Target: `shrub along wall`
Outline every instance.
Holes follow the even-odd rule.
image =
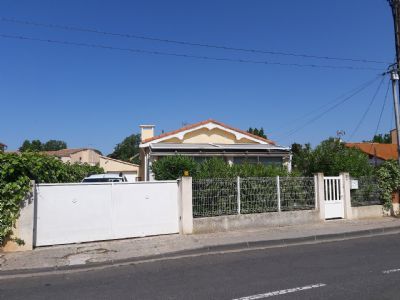
[[[97,166],[91,166],[87,164],[66,164],[54,157],[47,155],[34,152],[25,152],[20,154],[12,153],[0,153],[0,245],[3,244],[4,240],[11,232],[19,215],[20,203],[26,196],[30,190],[30,180],[34,180],[39,183],[75,182],[79,182],[85,177],[91,174],[104,173],[103,169]]]
[[[153,162],[152,169],[156,180],[175,180],[183,176],[184,171],[189,171],[190,176],[196,179],[222,178],[245,177],[263,177],[286,176],[299,176],[297,172],[288,173],[286,168],[280,166],[256,164],[246,164],[248,163],[233,165],[231,166],[222,159],[220,158],[213,158],[207,159],[202,162],[197,162],[191,157],[177,155],[175,156],[168,156]]]

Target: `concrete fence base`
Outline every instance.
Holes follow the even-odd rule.
[[[357,219],[374,218],[378,218],[387,215],[387,211],[385,214],[385,212],[382,205],[371,205],[369,206],[351,207],[352,213],[352,219]]]
[[[232,215],[214,217],[196,218],[193,221],[193,233],[207,233],[254,228],[279,226],[296,225],[320,222],[319,216],[319,212],[314,210],[309,210],[305,211],[275,212],[267,213],[234,215]]]

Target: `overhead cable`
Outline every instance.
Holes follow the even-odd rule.
[[[217,49],[252,53],[265,54],[283,56],[299,57],[309,59],[315,59],[339,61],[356,62],[363,63],[388,64],[393,63],[380,60],[364,59],[329,56],[323,56],[290,52],[267,50],[238,47],[234,47],[223,45],[218,45],[206,43],[193,42],[171,39],[167,39],[148,36],[135,34],[121,33],[92,29],[83,27],[63,25],[29,21],[12,18],[0,17],[0,21],[25,25],[48,28],[90,33],[120,37],[126,38],[146,40],[166,43],[182,45]]]
[[[181,53],[158,51],[133,48],[118,47],[100,44],[93,44],[78,42],[74,42],[62,40],[46,39],[17,35],[6,34],[0,33],[1,38],[43,42],[73,46],[93,48],[98,48],[112,50],[124,51],[139,54],[144,54],[190,58],[204,60],[223,61],[227,62],[244,63],[252,64],[271,65],[298,67],[318,68],[333,69],[361,70],[376,71],[383,71],[378,68],[365,67],[345,66],[324,65],[316,64],[287,63],[272,61],[261,61],[257,60],[241,59],[222,57],[216,57],[200,55],[194,55]]]

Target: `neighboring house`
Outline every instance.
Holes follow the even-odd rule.
[[[116,174],[120,174],[120,173],[124,174],[128,181],[129,182],[133,182],[137,181],[137,177],[139,176],[139,165],[111,158],[104,156],[100,156],[99,165],[101,167],[105,170],[106,173]]]
[[[344,144],[348,147],[356,148],[368,155],[370,163],[375,166],[382,164],[384,161],[393,159],[394,160],[398,160],[397,139],[397,133],[396,128],[390,131],[391,138],[392,144],[378,143],[365,142],[357,143],[348,143]]]
[[[4,152],[7,148],[7,145],[4,144],[0,142],[0,152]]]
[[[101,152],[97,150],[88,148],[79,148],[75,149],[65,149],[53,151],[43,151],[43,153],[45,153],[49,155],[55,156],[59,158],[65,163],[69,162],[70,163],[86,163],[93,166],[99,164],[99,157],[101,156]]]
[[[235,128],[214,120],[207,120],[198,123],[183,127],[177,130],[154,136],[154,125],[141,125],[141,133],[142,141],[140,145],[141,166],[140,171],[140,176],[143,180],[148,181],[154,179],[151,169],[152,162],[163,157],[171,155],[183,155],[193,157],[195,160],[200,161],[210,157],[222,157],[227,162],[231,164],[244,163],[242,162],[257,163],[269,165],[282,165],[287,167],[290,172],[291,168],[291,157],[290,148],[276,145],[273,141],[259,137],[242,130]]]
[[[348,143],[344,144],[348,147],[356,148],[367,154],[369,158],[370,164],[375,165],[379,165],[385,161],[392,159],[397,160],[398,156],[397,151],[397,145],[393,144],[387,144],[375,143],[364,142],[360,143]]]
[[[117,174],[123,173],[126,177],[129,182],[135,182],[138,176],[139,170],[139,165],[134,164],[119,160],[110,158],[105,156],[102,156],[100,151],[94,149],[86,148],[79,148],[77,149],[64,149],[56,151],[45,151],[44,153],[57,157],[65,163],[86,163],[93,166],[98,165],[103,168],[106,173]]]

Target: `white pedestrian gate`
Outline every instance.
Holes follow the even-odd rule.
[[[35,246],[41,246],[126,238],[175,233],[179,233],[179,224],[178,185],[176,181],[160,181],[156,182],[120,183],[88,183],[66,184],[37,184],[35,239]]]
[[[344,208],[343,193],[342,178],[339,176],[335,177],[324,177],[324,189],[325,211],[325,219],[340,218],[344,218]]]

